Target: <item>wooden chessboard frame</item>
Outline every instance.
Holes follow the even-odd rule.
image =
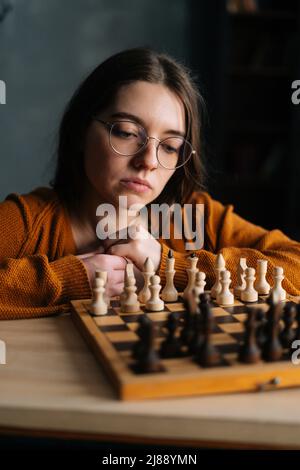
[[[91,316],[89,309],[92,299],[72,300],[72,319],[107,374],[119,399],[126,400],[133,400],[224,393],[273,390],[277,389],[300,386],[300,367],[287,360],[275,362],[261,362],[257,364],[247,364],[235,363],[234,366],[205,368],[193,363],[191,357],[187,357],[161,360],[168,372],[144,374],[137,374],[128,366],[129,351],[124,355],[117,350],[107,334],[101,332],[101,325],[109,324],[111,320],[106,316]],[[185,310],[181,302],[175,303],[166,303],[164,312],[147,312],[148,316],[153,319],[165,318],[170,311]],[[213,311],[217,321],[218,315],[224,315],[224,307],[214,306]],[[128,340],[137,340],[134,327],[127,332]],[[266,298],[260,298],[259,303],[250,304],[255,307],[268,307],[264,302]],[[236,299],[234,307],[241,306],[240,311],[247,306]],[[299,302],[300,298],[289,296],[287,300]],[[116,323],[123,314],[114,316]],[[113,305],[117,305],[118,297],[112,300]],[[240,323],[244,320],[246,314],[235,315],[235,317],[244,316]],[[114,307],[113,311],[118,312],[120,308]],[[141,310],[145,309],[142,304]]]

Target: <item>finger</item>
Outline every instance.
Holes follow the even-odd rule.
[[[99,261],[99,266],[106,266],[108,271],[109,270],[124,270],[127,263],[125,259],[123,257],[116,255],[108,254],[105,254],[101,255],[95,255],[94,258],[94,264],[97,264]]]
[[[125,243],[127,244],[117,244],[109,248],[106,253],[111,255],[120,257],[127,258],[131,259],[132,252],[132,248],[130,243]]]

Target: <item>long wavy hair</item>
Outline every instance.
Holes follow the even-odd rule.
[[[186,165],[176,170],[160,194],[154,202],[160,204],[164,203],[171,204],[175,202],[182,204],[188,199],[193,191],[200,191],[204,189],[205,173],[203,161],[204,140],[203,135],[203,123],[205,116],[205,103],[189,70],[183,65],[165,53],[159,53],[149,48],[134,48],[115,54],[96,67],[80,85],[71,98],[65,109],[60,125],[57,152],[57,161],[54,179],[49,183],[56,191],[62,202],[72,211],[81,201],[85,185],[84,156],[83,150],[86,131],[92,120],[94,115],[108,107],[113,101],[118,91],[123,85],[138,81],[145,81],[151,83],[164,85],[179,97],[184,106],[186,123],[186,139],[191,142],[193,149],[196,150]]]

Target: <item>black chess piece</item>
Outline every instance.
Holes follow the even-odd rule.
[[[266,317],[264,312],[261,308],[257,308],[256,310],[255,308],[256,314],[256,325],[257,323],[256,332],[256,336],[257,344],[260,349],[262,349],[265,342],[267,338],[266,333]]]
[[[283,350],[279,339],[280,325],[280,321],[282,310],[282,304],[279,302],[275,302],[274,296],[270,296],[267,301],[270,307],[266,314],[267,321],[265,330],[266,332],[266,340],[263,347],[262,356],[264,360],[272,362],[280,360],[282,356]]]
[[[256,329],[257,327],[257,309],[248,309],[247,312],[248,313],[247,318],[244,324],[245,328],[244,340],[242,345],[240,346],[239,353],[239,361],[245,363],[251,364],[259,362],[261,356],[261,352],[258,346],[257,341]]]
[[[184,309],[183,323],[183,327],[180,334],[180,339],[183,345],[189,346],[194,336],[194,317],[198,310],[198,307],[195,301],[193,294],[189,293],[187,297],[183,299]]]
[[[151,323],[145,322],[142,327],[141,337],[144,343],[144,346],[142,350],[139,350],[136,358],[137,362],[134,366],[135,370],[140,373],[153,373],[166,371],[164,367],[161,363],[157,352],[155,349],[155,329],[154,325],[152,321],[149,322]]]
[[[147,327],[151,322],[151,320],[146,316],[148,315],[141,315],[138,321],[139,326],[135,332],[139,338],[139,340],[138,341],[134,343],[132,350],[132,356],[134,359],[138,359],[146,353],[146,349],[144,334],[145,336],[145,331],[147,331]]]
[[[159,353],[161,357],[166,358],[178,357],[182,356],[182,349],[181,351],[182,344],[180,340],[176,335],[179,325],[179,318],[177,312],[171,312],[168,316],[166,326],[168,333],[167,337],[161,344],[160,348]]]
[[[204,367],[209,367],[216,366],[221,364],[221,356],[217,348],[212,342],[212,333],[214,329],[214,319],[211,308],[209,302],[206,302],[207,299],[206,294],[201,294],[200,305],[202,299],[203,307],[204,308],[200,307],[200,314],[202,318],[203,340],[200,345],[195,354],[194,359],[197,363]]]
[[[286,303],[283,310],[283,315],[284,327],[280,334],[280,339],[281,343],[284,348],[290,348],[292,343],[295,338],[296,334],[296,332],[293,328],[294,318],[295,320],[296,314],[296,308],[295,304],[291,303]]]

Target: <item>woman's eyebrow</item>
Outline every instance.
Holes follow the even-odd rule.
[[[139,124],[144,127],[146,127],[144,122],[142,119],[135,115],[129,113],[123,112],[116,112],[109,116],[111,118],[122,118],[129,119],[135,121]],[[181,131],[171,129],[164,132],[166,134],[178,135],[184,137],[185,137],[185,133]]]

